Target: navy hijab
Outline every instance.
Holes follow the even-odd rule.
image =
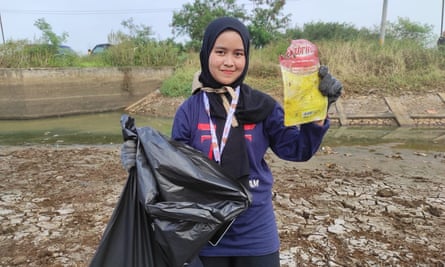
[[[200,53],[201,72],[199,79],[203,86],[217,89],[225,86],[214,79],[211,74],[209,68],[209,58],[216,40],[221,33],[228,30],[233,30],[239,33],[243,43],[246,63],[241,75],[230,85],[233,89],[240,85],[240,95],[235,115],[241,126],[232,128],[224,150],[221,156],[221,165],[224,171],[230,176],[238,179],[243,183],[247,185],[250,171],[243,125],[247,123],[257,123],[264,120],[271,112],[275,106],[276,102],[273,98],[257,90],[251,88],[243,82],[247,73],[249,64],[250,37],[247,28],[239,20],[229,17],[221,17],[211,22],[206,28]],[[225,121],[227,115],[220,96],[213,93],[207,94],[210,104],[210,112],[216,123],[216,135],[220,143]],[[226,93],[226,97],[231,100],[230,95]]]
[[[249,63],[250,35],[245,25],[238,20],[234,18],[228,17],[221,17],[213,21],[208,25],[204,34],[203,41],[200,53],[201,73],[199,79],[204,87],[219,88],[225,85],[218,82],[214,79],[210,73],[209,66],[209,57],[216,40],[220,34],[227,30],[233,30],[239,33],[243,43],[246,60],[245,66],[243,71],[239,78],[230,85],[232,88],[236,88],[238,86],[242,84],[247,72]]]
[[[246,84],[243,83],[248,70],[249,64],[250,36],[248,30],[242,22],[235,18],[229,17],[222,17],[216,19],[209,24],[206,29],[204,35],[200,55],[201,72],[199,78],[203,87],[208,87],[217,89],[223,87],[224,85],[215,80],[212,76],[209,69],[209,58],[216,40],[221,33],[228,30],[233,30],[239,33],[243,43],[245,55],[245,66],[240,76],[230,85],[232,88],[241,87],[240,95],[235,115],[238,121],[242,123],[256,123],[262,121],[270,114],[276,103],[270,96],[252,88]],[[226,113],[220,97],[215,94],[208,94],[212,117],[225,119]],[[231,100],[230,95],[226,94],[227,98]],[[193,93],[196,93],[200,90],[197,90]]]

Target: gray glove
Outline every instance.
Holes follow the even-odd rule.
[[[123,143],[123,144],[121,148],[121,162],[124,168],[128,171],[133,167],[135,166],[136,162],[136,141],[134,140],[128,140]]]
[[[331,104],[337,101],[337,100],[340,96],[342,93],[343,87],[340,81],[339,81],[330,74],[327,66],[320,66],[318,75],[319,73],[320,80],[319,89],[323,96],[327,96],[328,100],[328,109]]]

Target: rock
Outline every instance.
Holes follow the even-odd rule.
[[[393,190],[386,188],[382,189],[381,189],[377,191],[376,195],[380,197],[392,197],[397,195]]]

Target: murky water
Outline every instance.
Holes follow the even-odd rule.
[[[122,138],[120,122],[120,118],[123,113],[117,112],[105,113],[71,116],[31,120],[0,120],[0,145],[23,145],[46,144],[103,144],[122,143]],[[167,118],[154,118],[143,116],[131,116],[135,118],[136,127],[150,126],[158,130],[167,135],[170,135],[171,119]]]
[[[445,152],[445,128],[416,128],[394,127],[374,127],[368,126],[366,127],[349,127],[331,128],[326,136],[324,143],[331,146],[367,146],[388,143],[396,143],[395,147],[417,150],[436,151]]]
[[[122,139],[120,123],[121,112],[104,113],[31,120],[0,120],[0,145],[25,145],[48,144],[106,144],[121,143]],[[415,149],[438,151],[445,151],[445,129],[441,128],[422,129],[414,128],[350,127],[331,127],[324,141],[324,145],[335,146],[352,146],[359,145],[363,146],[384,143],[400,143],[400,147]],[[172,122],[172,118],[156,118],[145,116],[134,116],[137,127],[150,126],[169,136]]]

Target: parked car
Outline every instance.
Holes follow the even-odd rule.
[[[62,45],[40,44],[26,44],[23,48],[24,52],[30,54],[36,54],[45,55],[47,56],[52,55],[58,57],[73,56],[77,56],[77,54],[70,46],[66,45]]]
[[[66,45],[59,45],[57,51],[57,56],[66,56],[64,55],[76,56],[77,54],[70,46]]]
[[[99,44],[95,45],[93,49],[91,50],[89,50],[89,54],[92,55],[96,55],[104,52],[113,45],[109,44],[111,43],[101,43],[103,44]]]

